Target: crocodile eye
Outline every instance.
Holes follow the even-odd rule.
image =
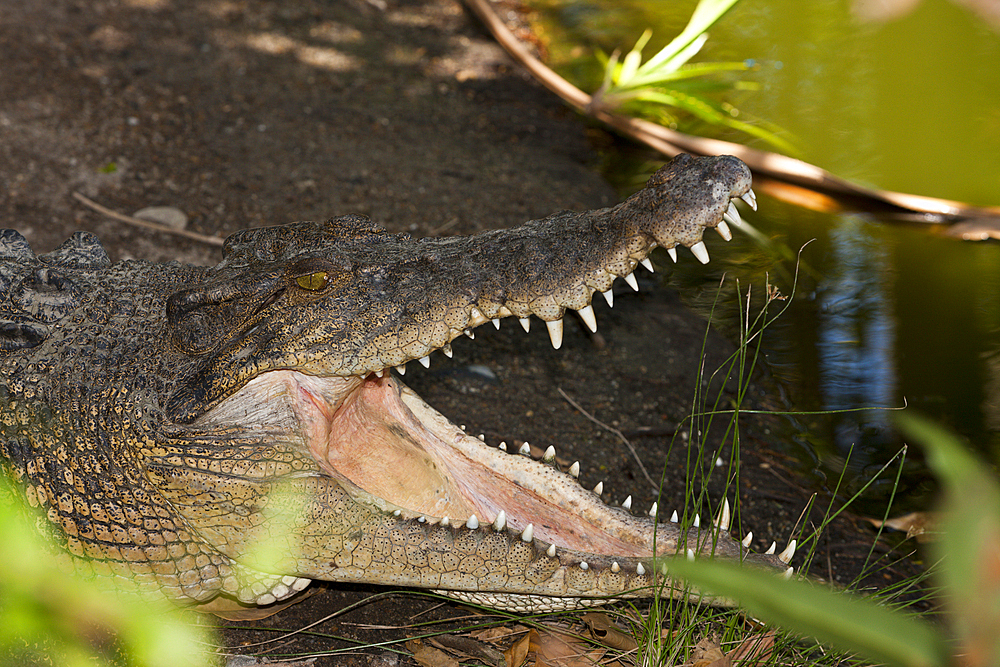
[[[296,278],[297,285],[305,290],[312,291],[320,291],[326,288],[329,283],[328,275],[326,271],[317,271],[312,273],[300,276]]]

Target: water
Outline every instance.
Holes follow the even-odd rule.
[[[756,243],[744,236],[729,244],[708,240],[713,261],[702,275],[736,275],[744,285],[762,286],[765,272],[787,295],[799,247],[815,238],[803,251],[798,293],[786,314],[768,331],[768,364],[787,385],[795,408],[805,410],[910,407],[931,416],[964,435],[979,452],[996,461],[1000,456],[1000,244],[945,239],[923,228],[886,224],[864,213],[817,214],[761,196],[759,213],[746,215],[766,240]],[[881,22],[861,20],[848,3],[744,0],[717,25],[698,60],[753,60],[759,68],[750,76],[762,89],[729,96],[743,113],[781,125],[800,150],[802,158],[863,185],[989,205],[1000,205],[1000,16],[992,24],[972,11],[943,0],[925,0],[900,17]],[[597,73],[585,64],[590,47],[628,50],[645,27],[655,30],[648,57],[682,28],[695,4],[649,0],[537,0],[544,29],[553,40],[552,59],[566,76],[593,84]],[[838,474],[846,459],[850,488],[858,486],[897,451],[902,441],[892,428],[889,411],[871,410],[845,415],[797,418],[791,438],[821,461],[820,468],[828,475]],[[918,456],[910,456],[902,488],[917,505],[930,486]],[[722,138],[768,147],[731,133],[722,133]],[[681,276],[682,283],[697,284],[697,279]],[[870,497],[885,493],[886,481]]]

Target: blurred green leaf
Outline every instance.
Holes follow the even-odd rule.
[[[719,596],[736,600],[752,614],[774,624],[879,662],[906,667],[934,667],[948,664],[949,650],[941,635],[928,624],[914,617],[878,605],[868,600],[846,593],[834,592],[805,581],[785,580],[771,573],[719,561],[689,561],[678,559],[669,561],[670,575],[679,575],[699,589]]]

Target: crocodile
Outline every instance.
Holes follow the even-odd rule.
[[[713,226],[728,241],[739,198],[755,207],[749,169],[733,157],[694,158],[684,155],[661,167],[641,191],[611,209],[559,213],[512,228],[463,237],[413,240],[356,215],[238,231],[225,240],[222,262],[213,267],[110,260],[95,235],[79,231],[55,251],[36,255],[16,230],[0,232],[0,461],[63,565],[119,589],[210,610],[217,604],[268,606],[292,600],[314,580],[429,588],[469,602],[523,611],[597,604],[613,598],[648,595],[670,581],[661,568],[665,555],[709,553],[790,574],[794,542],[781,554],[756,552],[730,534],[728,501],[713,525],[690,527],[603,504],[600,487],[589,491],[578,484],[579,463],[561,470],[550,447],[540,458],[488,445],[450,422],[400,381],[408,361],[429,364],[432,351],[451,355],[450,342],[484,324],[515,316],[527,330],[532,316],[544,321],[554,347],[561,346],[563,318],[570,309],[596,331],[591,299],[599,292],[612,304],[612,283],[620,278],[637,290],[633,271],[660,245],[677,261],[676,247],[687,246],[703,263],[709,260],[702,233]]]

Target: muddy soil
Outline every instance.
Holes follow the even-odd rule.
[[[367,214],[390,230],[418,235],[465,234],[516,224],[557,210],[602,207],[618,199],[597,171],[596,130],[588,127],[516,68],[455,0],[25,0],[0,5],[0,224],[21,230],[37,251],[48,251],[78,228],[98,233],[112,257],[211,264],[219,260],[218,248],[117,223],[84,206],[72,196],[75,191],[126,215],[148,206],[174,206],[188,215],[187,229],[220,237],[240,228],[352,213]],[[552,351],[543,326],[526,335],[517,325],[479,328],[476,339],[456,342],[454,361],[437,354],[429,371],[412,364],[405,379],[435,407],[492,443],[555,445],[564,464],[580,460],[584,485],[604,480],[604,499],[615,504],[632,494],[634,507],[644,512],[658,496],[659,477],[666,471],[661,507],[681,507],[689,451],[673,432],[691,408],[706,325],[668,288],[669,259],[654,258],[663,273],[641,275],[640,293],[616,290],[614,310],[595,303],[601,334],[597,339],[570,322],[561,350]],[[416,595],[317,583],[319,593],[265,621],[225,624],[219,638],[231,653],[287,654],[345,647],[354,639],[380,642],[414,634],[413,621],[467,615],[465,608]],[[793,473],[802,464],[785,459],[768,418],[745,418],[739,494],[742,530],[753,529],[758,549],[775,539],[783,546],[812,490]],[[821,544],[824,574],[839,579],[852,577],[867,550],[868,534],[849,521]],[[318,665],[408,664],[408,659],[381,647],[320,659]],[[708,433],[708,454],[691,469],[712,474],[709,497],[717,502],[725,483],[725,468],[714,468],[723,429]],[[713,333],[708,336],[706,369],[715,369],[732,352],[730,343]],[[748,395],[754,405],[772,402],[775,390],[763,377]],[[571,406],[561,391],[603,423],[624,433],[636,451]],[[263,645],[279,636],[265,627],[293,630],[314,623],[311,632]],[[374,594],[381,595],[329,621],[325,617]],[[639,460],[656,483],[646,480]]]

